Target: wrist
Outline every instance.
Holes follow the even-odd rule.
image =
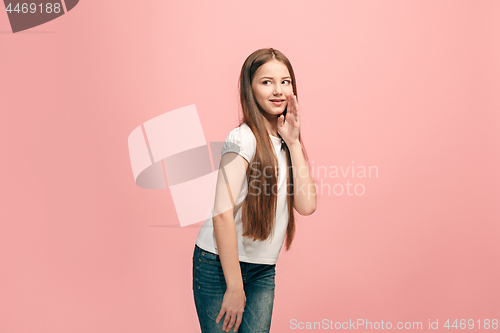
[[[244,289],[242,281],[240,282],[242,283],[227,284],[227,291],[230,292],[244,292]]]
[[[301,147],[301,145],[299,139],[295,140],[286,144],[287,145],[289,149],[295,149],[295,147]]]
[[[295,147],[300,147],[301,145],[300,141],[297,139],[292,141],[288,143],[287,142],[287,146],[290,148]]]

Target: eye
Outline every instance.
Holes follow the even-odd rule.
[[[261,83],[266,84],[268,82],[272,82],[269,80],[265,80]]]
[[[291,84],[291,81],[289,80],[285,80],[282,82],[289,82],[286,84]]]

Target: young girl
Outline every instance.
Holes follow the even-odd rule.
[[[242,68],[239,81],[240,99],[243,112],[243,122],[229,133],[223,145],[216,189],[214,210],[212,216],[204,222],[197,237],[193,258],[193,289],[196,308],[202,332],[206,333],[228,331],[232,328],[239,333],[269,332],[273,307],[275,283],[275,265],[286,236],[286,250],[290,248],[295,231],[294,208],[300,215],[311,215],[316,209],[316,191],[307,166],[307,154],[303,148],[300,133],[300,117],[294,73],[291,65],[286,56],[277,50],[270,48],[255,51],[246,60]]]

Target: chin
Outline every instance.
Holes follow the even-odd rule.
[[[287,108],[272,108],[274,109],[270,109],[269,112],[269,113],[274,114],[279,114],[283,113],[286,109]]]

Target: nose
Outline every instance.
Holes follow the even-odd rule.
[[[275,85],[274,93],[273,91],[274,95],[281,95],[282,93],[281,85],[279,83],[276,87]]]

